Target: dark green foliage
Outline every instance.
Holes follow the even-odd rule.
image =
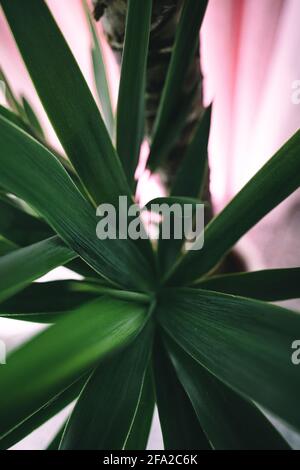
[[[181,0],[164,0],[165,11],[157,1],[128,0],[115,0],[96,3],[96,15],[101,16],[107,7],[122,5],[121,25],[127,15],[127,28],[121,33],[121,51],[125,40],[118,111],[116,150],[113,143],[114,122],[104,65],[96,32],[89,18],[93,44],[92,61],[105,124],[71,52],[43,0],[0,0],[5,14],[37,91],[69,159],[52,152],[30,103],[14,95],[2,71],[0,76],[7,84],[9,109],[0,108],[0,317],[45,323],[49,327],[9,355],[5,367],[0,366],[0,449],[11,447],[77,399],[74,410],[50,444],[48,449],[144,449],[147,445],[154,409],[157,404],[166,449],[287,449],[288,445],[260,409],[265,408],[300,430],[299,396],[300,376],[291,359],[293,342],[300,334],[300,315],[266,302],[300,297],[300,268],[218,275],[216,268],[240,238],[300,185],[300,130],[294,135],[205,229],[205,242],[202,250],[183,254],[181,241],[160,241],[158,245],[130,240],[98,240],[95,233],[97,222],[95,204],[103,202],[116,204],[120,195],[134,199],[134,174],[144,129],[145,88],[149,87],[149,74],[155,61],[155,34],[161,47],[161,16],[166,21],[168,46],[172,46],[155,110],[150,127],[155,123],[149,167],[156,168],[164,160],[186,124],[189,110],[197,94],[181,94],[187,70],[197,55],[198,35],[207,4],[207,0],[186,0],[183,9]],[[198,112],[192,139],[184,140],[185,156],[164,203],[197,203],[200,196],[206,199],[207,150],[211,113],[209,108],[201,121]],[[54,268],[65,265],[83,274],[84,280],[40,283],[33,282]],[[153,30],[153,21],[158,18],[160,27]]]

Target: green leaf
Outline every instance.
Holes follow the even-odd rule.
[[[116,204],[119,195],[130,195],[129,189],[122,168],[96,104],[79,68],[67,44],[44,1],[27,0],[25,5],[24,0],[1,0],[1,4],[24,61],[50,120],[68,156],[78,173],[84,185],[96,204],[103,202]]]
[[[147,320],[147,314],[143,305],[102,298],[78,309],[37,336],[7,358],[8,365],[0,369],[0,436],[4,436],[17,425],[41,407],[54,396],[58,394],[72,382],[88,369],[96,365],[105,356],[132,341],[142,328]]]
[[[184,390],[177,377],[174,369],[159,335],[157,335],[154,346],[153,359],[157,403],[164,444],[166,450],[210,450],[211,447],[200,425],[189,399]]]
[[[201,198],[206,177],[208,161],[208,144],[210,132],[211,122],[212,107],[209,107],[200,121],[195,132],[195,134],[192,141],[188,147],[183,161],[177,173],[176,178],[171,189],[171,196],[178,196],[190,198]]]
[[[5,199],[0,197],[0,234],[7,239],[19,246],[26,246],[50,237],[54,235],[53,230],[43,221],[25,212],[19,208],[11,201],[7,198]]]
[[[0,221],[0,234],[10,241],[14,243],[9,250],[5,250],[5,243],[3,247],[2,255],[6,252],[12,251],[22,246],[27,246],[50,237],[54,235],[54,231],[42,219],[35,217],[24,210],[7,197],[0,195],[0,212],[1,216]],[[81,259],[77,258],[67,264],[67,267],[85,277],[93,278],[98,277],[97,273],[93,270]]]
[[[25,113],[27,120],[27,121],[37,138],[41,138],[39,139],[45,140],[45,136],[42,127],[36,114],[28,100],[24,97],[22,97],[22,102]]]
[[[17,294],[0,304],[0,317],[4,317],[12,319],[43,323],[53,323],[60,319],[64,314],[68,313],[83,304],[93,300],[101,295],[94,287],[89,290],[89,284],[81,281],[57,281],[41,283],[34,283]]]
[[[66,420],[61,427],[53,439],[48,446],[46,450],[49,451],[55,451],[59,450],[59,447],[64,433],[66,428],[67,422],[67,420]]]
[[[148,162],[149,168],[153,171],[164,157],[166,146],[166,140],[169,140],[169,129],[174,117],[178,116],[178,109],[183,110],[180,105],[183,99],[182,85],[190,64],[199,46],[199,32],[207,6],[208,0],[194,1],[196,0],[185,0],[182,13],[178,28],[173,52],[156,120],[154,127],[151,150]],[[185,106],[185,113],[179,113],[181,117],[183,121],[188,110],[188,106]]]
[[[2,168],[0,175],[0,182],[7,191],[15,194],[33,207],[52,227],[68,245],[90,265],[97,272],[105,278],[125,287],[137,287],[142,290],[148,290],[151,271],[147,262],[132,240],[113,239],[99,240],[96,235],[97,220],[96,212],[77,189],[57,159],[43,146],[9,122],[0,117],[0,145],[2,149],[0,156],[0,164]]]
[[[15,95],[5,74],[2,68],[0,66],[0,79],[5,85],[5,97],[7,102],[9,106],[14,112],[15,113],[23,118],[24,116],[24,111],[18,99]]]
[[[199,205],[207,205],[195,198],[178,196],[171,196],[169,197],[162,197],[156,198],[147,203],[145,207],[147,209],[162,216],[164,208],[169,207],[170,211],[169,222],[170,232],[163,239],[163,221],[164,217],[162,217],[162,221],[160,224],[160,231],[158,245],[158,260],[160,264],[161,270],[165,272],[174,262],[179,255],[185,240],[184,234],[185,226],[187,221],[184,220],[186,216],[184,212],[186,204],[192,207],[192,212],[189,223],[191,230],[193,226],[193,216],[194,218]],[[181,238],[175,238],[176,234],[175,229],[175,223],[178,228],[181,226],[182,234]],[[181,214],[179,216],[176,210],[176,205],[180,205],[182,210]]]
[[[101,280],[104,283],[110,284],[108,283],[110,282],[101,277],[100,279],[99,275],[93,269],[80,258],[76,258],[65,266],[66,267],[71,270],[77,273],[85,278]]]
[[[38,140],[50,150],[58,159],[68,173],[71,178],[83,194],[86,195],[86,192],[79,178],[74,169],[68,160],[58,152],[50,146],[43,136],[37,135],[25,120],[27,118],[23,116],[21,117],[13,112],[0,105],[0,115],[18,127]]]
[[[0,257],[1,257],[17,249],[17,246],[9,241],[1,237],[0,238]]]
[[[169,122],[168,126],[165,130],[165,132],[163,136],[163,140],[160,140],[158,147],[154,155],[153,147],[151,146],[147,164],[151,171],[155,171],[156,167],[163,166],[164,161],[166,156],[171,152],[179,137],[186,125],[189,111],[190,111],[192,106],[193,106],[194,96],[190,95],[187,97],[183,97],[176,107],[176,113]],[[152,163],[156,158],[157,162]],[[178,109],[181,109],[179,114]]]
[[[98,280],[95,280],[95,283],[91,285],[87,284],[87,289],[89,292],[94,285],[94,289],[93,291],[99,295],[108,295],[113,298],[120,300],[136,302],[143,303],[149,305],[152,301],[152,294],[146,294],[125,290],[120,290],[112,288],[110,286],[98,284]]]
[[[122,64],[117,115],[117,150],[129,183],[132,186],[140,152],[141,140],[144,132],[145,108],[144,96],[145,98],[147,64],[152,8],[152,0],[128,0],[124,50],[122,58]]]
[[[85,387],[68,422],[60,447],[61,450],[104,450],[108,449],[115,450],[123,448],[137,409],[151,350],[152,334],[152,325],[147,325],[134,342],[127,348],[109,358],[100,365],[92,375]]]
[[[190,251],[169,274],[169,284],[188,284],[212,270],[221,259],[244,234],[300,186],[300,160],[299,156],[300,146],[300,131],[298,131],[248,183],[230,203],[207,227],[205,231],[205,238],[204,249],[197,251]]]
[[[217,291],[225,293],[267,301],[273,301],[286,300],[296,298],[300,298],[300,268],[290,268],[286,269],[279,269],[265,270],[253,272],[238,273],[227,275],[216,276],[202,280],[197,286],[202,289]]]
[[[41,408],[37,410],[31,415],[19,424],[3,438],[0,438],[0,450],[7,450],[30,434],[62,410],[74,400],[77,399],[83,387],[87,380],[87,376],[85,375],[67,388],[44,404]]]
[[[123,450],[146,450],[148,441],[151,428],[155,404],[155,398],[153,385],[152,372],[150,367],[148,367],[142,388],[139,402],[130,431]]]
[[[67,247],[58,237],[53,237],[30,246],[16,250],[0,258],[0,300],[1,302],[19,291],[35,280],[57,267],[65,264],[74,258],[74,252]]]
[[[100,101],[101,107],[105,123],[112,140],[115,132],[115,121],[112,106],[109,85],[104,61],[102,51],[101,44],[87,5],[86,0],[84,0],[83,3],[93,40],[92,56],[93,68],[96,86],[97,93]]]
[[[253,400],[299,429],[300,425],[300,415],[296,411],[298,407],[300,380],[299,372],[292,361],[292,345],[300,328],[300,318],[299,314],[262,302],[197,289],[171,289],[165,291],[160,300],[157,316],[164,328],[181,347],[210,372],[242,395]]]
[[[153,199],[147,203],[144,207],[144,209],[155,212],[160,212],[160,208],[158,207],[151,207],[154,206],[158,206],[164,204],[171,206],[174,204],[178,204],[183,207],[184,207],[185,204],[189,204],[193,206],[194,207],[198,204],[203,204],[201,201],[195,198],[190,197],[174,196],[170,196],[168,197],[160,197]]]
[[[30,132],[30,129],[23,121],[19,116],[10,110],[1,105],[0,106],[0,115],[14,124],[19,127],[23,130],[27,132]]]
[[[287,443],[259,409],[252,403],[243,398],[216,378],[196,362],[172,341],[166,337],[166,345],[177,374],[191,401],[206,435],[215,450],[221,450],[289,450]]]

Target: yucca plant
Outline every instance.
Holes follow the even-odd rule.
[[[207,146],[210,124],[210,108],[203,114],[201,102],[197,103],[196,124],[189,116],[195,93],[199,93],[199,82],[186,93],[187,75],[197,57],[199,31],[208,1],[107,0],[96,2],[96,17],[104,15],[106,31],[112,41],[119,26],[122,67],[116,127],[111,107],[101,54],[93,19],[89,19],[94,42],[93,55],[95,74],[102,106],[103,118],[61,33],[43,0],[1,0],[1,5],[40,98],[65,151],[67,159],[51,149],[29,103],[14,96],[6,80],[9,108],[0,107],[0,179],[1,195],[0,316],[49,324],[48,328],[12,353],[0,370],[0,449],[8,449],[76,399],[75,408],[48,449],[146,449],[155,404],[157,405],[166,449],[288,449],[289,445],[269,420],[265,409],[300,430],[299,402],[300,380],[299,369],[291,362],[292,344],[300,334],[300,314],[276,306],[269,302],[300,297],[300,268],[226,274],[223,260],[242,236],[300,186],[300,132],[296,133],[221,212],[206,226],[204,249],[183,253],[181,240],[160,240],[156,246],[147,240],[99,240],[96,236],[96,206],[104,201],[117,206],[119,195],[134,197],[135,184],[134,175],[145,127],[145,107],[155,112],[149,116],[147,131],[151,136],[150,169],[169,171],[168,159],[174,147],[181,146],[183,155],[169,173],[170,195],[165,202],[196,200],[204,195],[207,178]],[[158,72],[159,98],[153,109],[149,88],[155,77],[155,28],[161,18],[172,25],[164,79]],[[54,268],[64,265],[82,275],[82,281],[33,282]],[[184,139],[177,139],[189,121],[194,123]]]

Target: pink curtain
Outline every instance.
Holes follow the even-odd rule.
[[[212,191],[217,209],[221,209],[300,126],[300,105],[292,101],[293,84],[300,79],[300,57],[299,53],[300,33],[297,20],[300,16],[300,0],[211,0],[202,30],[202,52],[206,97],[207,102],[214,100],[213,125],[210,146],[210,162],[212,170]],[[300,264],[300,243],[299,239],[300,219],[300,192],[298,191],[256,226],[239,245],[245,252],[250,267],[255,268],[293,266]]]

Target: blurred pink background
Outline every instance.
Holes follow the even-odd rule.
[[[300,79],[300,30],[299,26],[300,0],[210,0],[208,9],[201,33],[202,45],[201,49],[206,103],[214,101],[213,122],[210,143],[211,189],[216,210],[220,210],[272,155],[300,126],[300,105],[292,102],[293,83]],[[300,266],[300,194],[299,190],[255,227],[238,245],[244,254],[251,269],[274,267]],[[80,0],[46,0],[69,44],[96,98],[90,53],[91,39]],[[52,144],[59,147],[59,143],[41,106],[18,52],[5,20],[0,11],[0,64],[6,73],[16,93],[27,95],[40,117]],[[1,336],[7,336],[12,344],[16,344],[21,334],[29,335],[38,330],[41,326],[31,326],[0,319]],[[54,432],[57,418],[16,447],[20,448],[41,448]],[[112,96],[115,105],[118,91],[118,70],[110,51],[102,38],[109,73]],[[143,202],[161,192],[157,181],[144,173],[141,187]],[[161,437],[157,425],[151,439],[151,448],[161,448]],[[53,272],[51,278],[69,276],[65,269]],[[293,302],[290,306],[299,308],[299,303]]]

